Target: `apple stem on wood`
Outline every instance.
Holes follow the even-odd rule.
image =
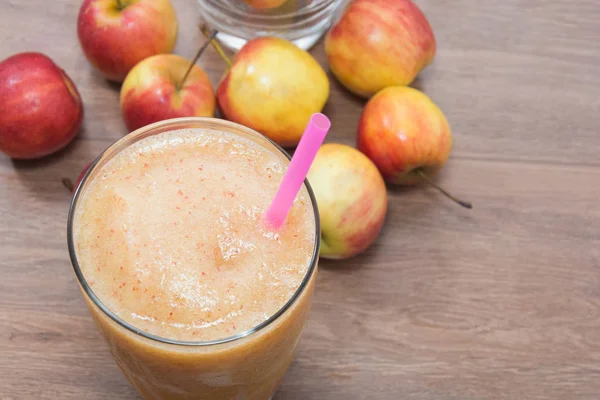
[[[212,39],[211,42],[212,45],[215,50],[220,56],[228,66],[230,69],[232,66],[232,62],[218,42],[214,39]],[[200,27],[200,31],[202,32],[205,37],[209,38],[209,30],[206,26],[202,25]]]
[[[63,178],[62,180],[63,186],[64,186],[71,192],[73,192],[74,186],[71,180],[67,178]]]
[[[190,65],[179,83],[175,86],[178,91],[183,85],[189,74],[200,57],[212,40],[217,35],[218,31],[214,30],[210,35],[208,39],[201,47],[198,51],[194,58],[191,62]]]
[[[416,172],[425,182],[439,191],[447,197],[456,203],[463,207],[468,209],[472,209],[472,203],[465,201],[459,199],[455,197],[434,182],[426,173],[419,168]]]

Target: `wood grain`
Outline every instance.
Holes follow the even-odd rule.
[[[597,154],[600,147],[600,8],[595,0],[480,0],[418,0],[433,25],[440,48],[435,63],[414,83],[442,106],[453,128],[456,142],[452,158],[439,181],[476,205],[474,211],[461,210],[428,188],[390,189],[390,210],[382,237],[364,254],[345,262],[323,262],[313,309],[297,357],[275,399],[597,399],[600,394],[600,164]],[[24,50],[44,51],[66,70],[77,85],[85,102],[85,127],[73,144],[58,154],[36,162],[15,162],[0,156],[0,399],[139,399],[113,363],[83,304],[66,252],[66,217],[70,195],[60,184],[63,177],[75,178],[82,167],[126,131],[119,112],[118,87],[106,83],[86,62],[76,41],[75,22],[80,1],[4,0],[0,14],[0,59]],[[332,95],[326,110],[334,126],[330,141],[352,144],[363,103],[332,81]],[[176,53],[191,57],[202,39],[197,30],[198,17],[194,0],[174,0],[181,27]],[[211,49],[200,61],[216,86],[225,66]],[[322,42],[312,52],[325,67]]]

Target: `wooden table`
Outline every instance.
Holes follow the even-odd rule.
[[[435,31],[439,48],[437,58],[415,83],[442,107],[454,130],[455,146],[451,160],[439,180],[448,188],[475,203],[472,211],[461,209],[429,188],[389,189],[389,215],[382,236],[365,254],[344,262],[322,262],[313,309],[298,354],[275,399],[596,399],[600,397],[600,73],[600,7],[597,0],[419,0]],[[118,87],[109,84],[90,68],[77,43],[75,23],[80,1],[4,0],[0,8],[0,59],[25,50],[44,51],[66,70],[79,88],[85,104],[85,126],[73,144],[60,153],[36,162],[16,162],[0,155],[0,399],[138,399],[113,362],[84,305],[67,254],[65,232],[70,195],[60,182],[63,177],[75,178],[86,163],[127,131],[120,116]],[[325,111],[334,123],[330,141],[354,144],[356,127],[363,103],[333,81],[331,97]],[[191,57],[201,42],[195,0],[175,0],[181,28],[176,53]],[[216,85],[225,67],[211,48],[200,62]],[[318,44],[312,52],[325,67],[323,45]]]

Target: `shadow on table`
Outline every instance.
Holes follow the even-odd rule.
[[[364,251],[352,257],[340,260],[320,258],[319,263],[319,268],[335,271],[348,271],[363,268],[367,265],[371,265],[379,259],[386,259],[388,256],[388,252],[397,250],[389,247],[399,242],[387,236],[403,235],[408,236],[412,235],[411,228],[411,224],[407,223],[407,219],[426,219],[430,211],[437,206],[427,199],[422,202],[423,196],[417,195],[421,192],[425,193],[429,189],[422,186],[409,186],[405,187],[388,185],[388,208],[385,221],[381,231],[377,239]],[[432,191],[431,195],[436,195]]]
[[[12,159],[11,162],[19,183],[26,187],[28,193],[42,200],[48,199],[52,194],[57,193],[62,190],[68,195],[68,189],[63,186],[62,180],[66,178],[70,180],[74,183],[81,171],[86,165],[83,161],[81,161],[81,166],[76,167],[69,165],[76,161],[83,160],[81,154],[77,155],[83,142],[80,138],[85,136],[86,129],[84,123],[79,133],[67,146],[53,154],[38,159],[26,160],[22,160]]]

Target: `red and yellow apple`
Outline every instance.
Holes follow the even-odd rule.
[[[398,86],[387,88],[379,92],[368,101],[359,120],[357,148],[371,159],[379,169],[385,180],[391,183],[409,185],[424,181],[420,171],[430,177],[442,168],[448,159],[452,145],[452,136],[450,127],[442,111],[426,94],[409,87]]]
[[[15,159],[33,159],[53,153],[66,146],[78,134],[83,118],[83,105],[79,94],[74,84],[64,71],[45,55],[38,53],[20,53],[6,59],[0,63],[0,151]]]
[[[341,259],[353,256],[363,251],[373,243],[381,231],[387,210],[387,195],[384,181],[376,167],[367,157],[357,150],[346,145],[330,143],[321,146],[308,173],[308,180],[315,194],[321,222],[321,256],[327,258]]]
[[[191,61],[177,55],[169,54],[163,54],[148,58],[136,65],[127,76],[121,88],[120,99],[122,112],[127,128],[132,131],[148,124],[171,118],[194,116],[212,117],[215,111],[216,103],[214,90],[206,73],[195,64],[184,82],[182,80],[191,63]]]
[[[287,0],[243,0],[244,2],[245,3],[254,8],[259,9],[268,9],[277,8],[283,5],[286,1]]]
[[[369,97],[385,87],[410,84],[421,70],[433,61],[436,50],[436,42],[430,25],[423,13],[411,0],[355,0],[347,8],[340,19],[327,34],[325,41],[325,47],[328,63],[333,73],[342,84],[352,92],[363,97]]]
[[[139,62],[148,57],[163,53],[171,53],[174,49],[177,37],[178,25],[174,8],[169,0],[84,0],[79,12],[78,23],[78,35],[81,46],[89,62],[110,80],[120,82],[124,79],[128,72]]]
[[[221,81],[217,90],[217,98],[220,109],[226,119],[236,122],[254,129],[267,136],[277,143],[285,147],[297,145],[312,114],[320,112],[324,106],[329,96],[329,82],[323,69],[311,55],[288,41],[273,37],[262,37],[248,42],[236,55],[231,68]]]

